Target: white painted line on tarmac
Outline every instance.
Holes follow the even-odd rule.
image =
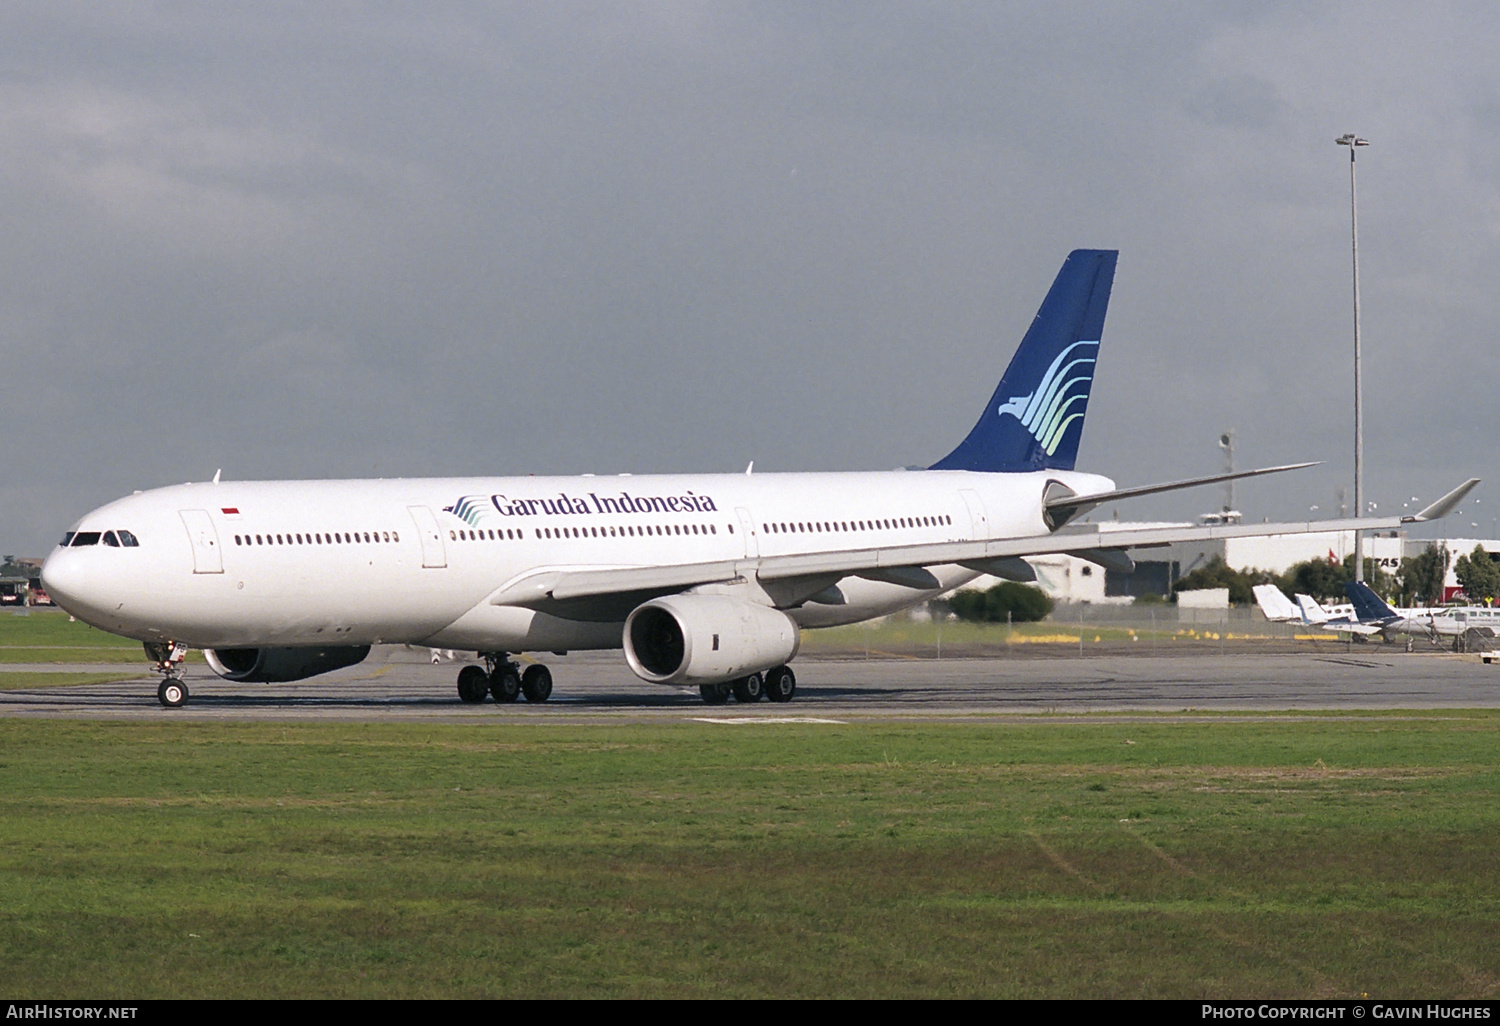
[[[709,717],[692,717],[693,721],[706,723],[731,725],[746,724],[817,724],[846,725],[846,721],[830,719],[809,717],[758,717],[751,715],[746,716],[717,718]]]

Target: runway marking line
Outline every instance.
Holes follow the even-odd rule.
[[[740,717],[692,717],[693,722],[729,725],[752,724],[797,724],[801,723],[839,725],[846,725],[846,721],[809,717],[757,717],[748,715]]]

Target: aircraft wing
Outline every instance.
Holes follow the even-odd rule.
[[[1331,620],[1309,625],[1312,629],[1366,636],[1370,636],[1382,633],[1382,627],[1374,625],[1357,623],[1341,620]]]
[[[1335,531],[1393,529],[1415,518],[1388,517],[1259,524],[1191,525],[1106,531],[1095,525],[1070,525],[1047,535],[862,548],[673,565],[540,568],[505,583],[489,597],[489,604],[545,609],[567,617],[571,611],[588,619],[611,618],[647,599],[707,585],[755,577],[782,607],[797,605],[849,575],[881,580],[921,590],[941,587],[926,567],[960,565],[983,572],[1018,557],[1065,553],[1123,569],[1131,564],[1125,549],[1236,537],[1259,537]]]

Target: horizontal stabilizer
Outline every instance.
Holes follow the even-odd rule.
[[[1411,522],[1423,522],[1444,517],[1450,514],[1470,491],[1479,484],[1481,479],[1471,478],[1455,489],[1421,511],[1414,516],[1402,519]]]
[[[1069,511],[1067,515],[1058,519],[1063,521],[1087,511],[1105,502],[1216,483],[1276,473],[1319,465],[1317,461],[1313,461],[1237,472],[1120,489],[1107,492],[1080,495],[1060,494],[1047,498],[1044,505],[1049,512]]]

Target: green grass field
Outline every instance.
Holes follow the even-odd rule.
[[[89,673],[34,671],[0,671],[0,691],[105,683],[123,680],[143,679],[152,675],[147,672],[131,673]]]
[[[7,611],[0,614],[0,647],[16,646],[62,648],[126,648],[139,651],[141,646],[139,642],[109,634],[69,618],[67,614],[57,610],[39,609],[21,613]]]
[[[1494,997],[1500,989],[1500,712],[1027,719],[984,725],[683,724],[655,726],[112,723],[0,720],[0,962],[8,993],[30,997],[931,996],[1397,996]]]
[[[37,609],[23,614],[0,612],[0,664],[29,663],[132,663],[148,665],[141,642],[112,635],[71,619],[62,611]],[[188,659],[196,663],[203,663],[201,652],[189,652]]]

